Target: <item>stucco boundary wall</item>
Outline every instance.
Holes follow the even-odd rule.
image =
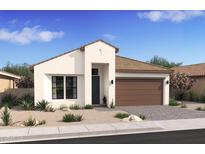
[[[17,97],[18,98],[22,97],[23,95],[28,94],[32,96],[34,96],[34,89],[32,88],[19,88],[15,89],[9,89],[4,92],[0,93],[0,103],[2,98],[2,97],[7,94],[11,94]]]

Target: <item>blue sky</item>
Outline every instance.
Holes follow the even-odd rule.
[[[0,11],[0,67],[4,66],[8,61],[14,64],[28,63],[33,64],[77,47],[97,39],[103,39],[120,48],[120,55],[129,57],[144,61],[148,60],[155,55],[163,57],[169,60],[186,64],[198,63],[205,62],[205,12],[201,11]]]

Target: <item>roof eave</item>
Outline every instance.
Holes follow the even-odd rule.
[[[170,74],[174,71],[170,70],[144,70],[130,69],[116,69],[116,73],[161,73]]]

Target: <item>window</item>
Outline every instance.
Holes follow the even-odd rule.
[[[66,79],[66,99],[76,99],[77,97],[77,77],[75,77],[67,76]]]
[[[92,75],[98,75],[98,69],[94,68],[92,70]]]
[[[75,76],[52,76],[52,99],[62,99],[66,98],[67,99],[77,99],[77,77]],[[65,92],[65,97],[64,95]],[[64,79],[65,77],[65,81]],[[65,83],[65,87],[64,85]]]
[[[62,76],[53,76],[52,79],[52,98],[55,99],[63,99],[64,97],[64,77]]]

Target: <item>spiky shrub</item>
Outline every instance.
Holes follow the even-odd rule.
[[[20,102],[20,106],[24,109],[22,110],[33,110],[34,108],[34,102],[33,101],[29,101],[23,100]]]
[[[47,106],[49,105],[49,102],[44,100],[42,100],[38,102],[36,106],[37,109],[41,111],[45,111]]]
[[[66,114],[65,114],[62,119],[63,122],[78,122],[82,121],[82,115]]]
[[[180,105],[176,100],[172,99],[170,99],[169,102],[169,106],[179,106]]]
[[[43,111],[48,112],[55,112],[55,109],[51,106],[46,106],[45,110]]]
[[[16,96],[9,93],[10,94],[7,94],[3,95],[1,102],[1,105],[5,106],[5,105],[9,107],[9,108],[13,108],[12,107],[17,105],[17,97]]]
[[[130,116],[130,114],[126,113],[117,113],[117,115],[116,113],[114,117],[117,118],[122,119],[126,118]]]
[[[35,126],[36,124],[36,119],[31,117],[30,117],[25,121],[24,122],[24,126],[31,127],[31,126]]]
[[[88,105],[90,104],[86,105],[85,104],[84,109],[93,109],[94,108],[93,105]]]
[[[11,117],[8,107],[9,106],[4,106],[4,110],[2,112],[1,118],[3,122],[3,125],[6,126],[10,125],[12,120]]]
[[[80,106],[75,104],[76,105],[72,105],[71,104],[70,109],[75,110],[79,110],[80,108]]]

